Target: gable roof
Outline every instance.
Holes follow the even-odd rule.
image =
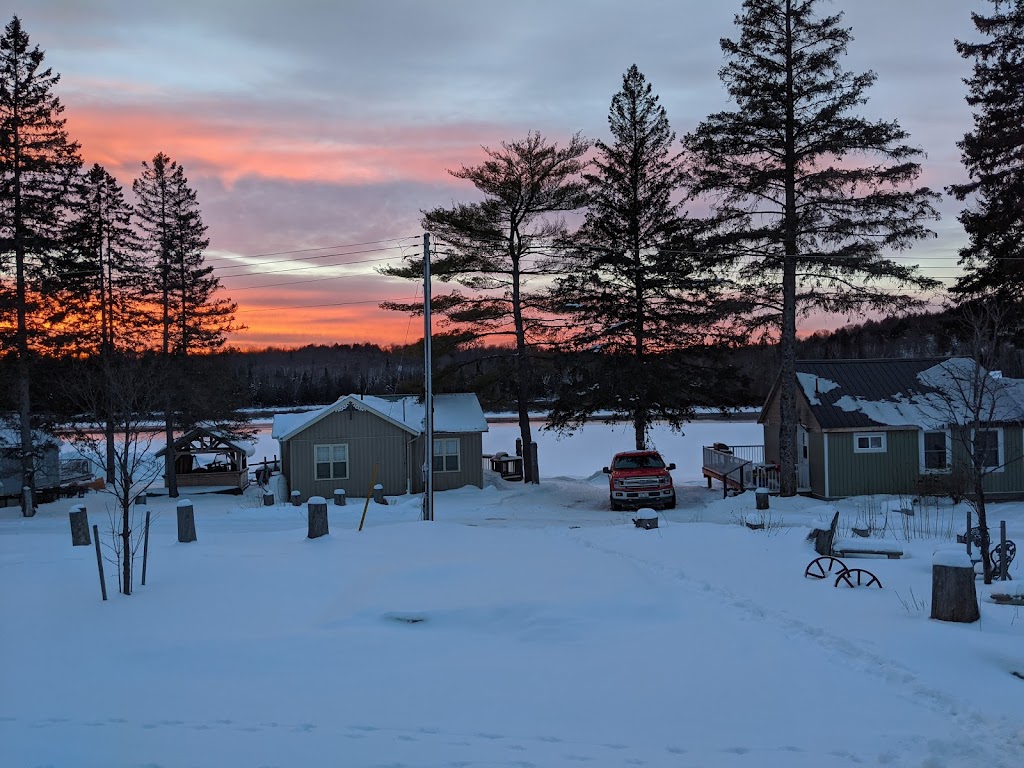
[[[254,442],[238,439],[230,436],[223,432],[204,425],[200,425],[184,433],[171,444],[176,451],[190,444],[195,438],[208,437],[215,443],[219,443],[226,448],[232,448],[239,451],[249,458],[255,454],[256,447]],[[167,451],[166,445],[154,454],[158,457],[165,455]]]
[[[968,358],[922,358],[913,359],[796,361],[796,369],[799,386],[815,418],[823,429],[895,427],[940,428],[955,423],[969,423],[966,403],[971,394],[961,395],[959,391],[970,390],[977,375],[982,377],[983,421],[990,423],[1024,423],[1024,380],[994,377]]]
[[[308,412],[274,415],[272,437],[279,440],[287,440],[331,414],[349,408],[369,412],[415,436],[423,433],[424,403],[416,396],[366,396],[348,395],[323,408]],[[434,431],[448,433],[484,432],[488,430],[487,423],[476,395],[471,393],[434,395]]]

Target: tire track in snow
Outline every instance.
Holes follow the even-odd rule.
[[[840,660],[849,668],[868,674],[902,690],[906,698],[952,718],[970,739],[956,742],[969,744],[956,755],[949,755],[950,741],[932,747],[933,753],[966,759],[968,764],[986,765],[992,768],[1016,768],[1024,763],[1024,728],[1020,721],[1014,721],[1007,717],[996,719],[972,707],[966,702],[928,684],[919,674],[890,657],[875,652],[821,626],[809,623],[784,611],[769,608],[699,575],[694,577],[685,570],[654,561],[588,540],[584,530],[572,530],[568,536],[583,546],[603,554],[620,558],[681,583],[692,593],[702,599],[718,599],[749,616],[772,625],[786,634],[796,633],[812,641]],[[925,766],[942,766],[942,762],[932,763],[924,762]],[[985,736],[978,733],[978,728],[986,730]]]

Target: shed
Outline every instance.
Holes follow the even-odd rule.
[[[0,498],[20,498],[23,486],[20,435],[15,429],[0,429]],[[33,430],[32,438],[35,456],[34,464],[35,468],[34,484],[37,491],[59,487],[61,481],[60,468],[60,445],[58,439],[39,430]]]
[[[998,384],[987,388],[992,401],[984,404],[983,430],[991,443],[991,470],[984,478],[986,489],[994,498],[1024,497],[1024,380],[997,378],[968,358],[924,358],[908,359],[796,361],[798,385],[798,483],[802,491],[823,499],[872,494],[918,494],[924,486],[938,487],[955,480],[955,472],[969,459],[961,425],[969,423],[962,389],[976,376],[995,378]],[[777,380],[758,420],[764,425],[765,455],[769,461],[778,462],[780,415],[780,386]]]
[[[387,496],[421,492],[424,487],[424,403],[415,396],[367,396],[346,395],[327,407],[302,413],[279,414],[274,417],[272,436],[279,441],[283,473],[290,492],[298,490],[303,498],[332,495],[335,489],[344,489],[350,497],[365,497],[375,483],[381,483]],[[434,395],[434,489],[439,491],[470,485],[483,487],[482,434],[489,428],[475,393]]]
[[[207,426],[198,426],[186,432],[172,444],[174,457],[175,477],[179,488],[201,488],[240,492],[249,486],[248,458],[255,454],[255,447],[252,443],[238,439],[231,435]],[[164,457],[167,452],[166,446],[155,453],[157,457]]]

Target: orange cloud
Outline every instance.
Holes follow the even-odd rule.
[[[202,173],[218,177],[228,187],[245,177],[361,185],[403,180],[434,183],[449,180],[446,170],[474,160],[480,153],[479,131],[471,127],[396,128],[326,124],[314,117],[306,124],[300,117],[245,119],[169,110],[105,105],[66,111],[69,133],[81,143],[86,161],[99,163],[126,181],[137,174],[141,162],[162,151],[183,164],[189,174]]]

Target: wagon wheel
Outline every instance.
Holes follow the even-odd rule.
[[[845,570],[839,573],[833,586],[838,587],[840,583],[844,583],[850,587],[867,586],[865,587],[876,586],[883,588],[880,581],[872,572],[859,568]]]
[[[807,565],[805,572],[805,577],[820,579],[824,579],[830,574],[837,574],[846,571],[847,567],[840,559],[830,556],[823,556],[817,558]]]
[[[981,530],[980,526],[975,526],[970,529],[969,534],[970,539],[973,546],[980,548],[982,545],[982,539]]]
[[[1000,564],[1003,559],[1004,553],[1002,544],[994,547],[990,553],[991,564],[994,571],[1000,571]],[[1016,548],[1015,543],[1011,540],[1005,541],[1005,551],[1006,563],[1007,569],[1015,558]]]

